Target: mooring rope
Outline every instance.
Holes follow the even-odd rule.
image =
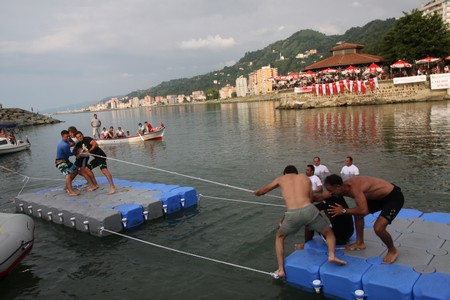
[[[183,174],[176,172],[162,169],[154,167],[144,165],[132,162],[130,162],[118,159],[94,154],[90,154],[91,156],[103,158],[120,162],[140,167],[154,170],[171,174],[201,181],[217,185],[235,189],[247,192],[253,193],[255,191],[248,189],[247,189],[240,187],[223,183],[218,182],[189,175]],[[266,194],[265,195],[265,196],[282,199],[282,197],[274,195]]]
[[[257,202],[244,200],[232,199],[220,197],[204,195],[203,194],[199,194],[200,197],[205,198],[209,198],[214,199],[227,201],[244,203],[251,204],[266,206],[270,206],[281,207],[285,208],[285,205],[279,204],[266,203],[262,202]]]
[[[100,232],[104,231],[115,235],[133,240],[142,243],[170,251],[190,256],[205,260],[206,260],[222,264],[255,272],[270,276],[274,278],[278,278],[278,275],[272,272],[268,272],[248,267],[219,260],[187,252],[168,247],[147,241],[127,235],[109,230],[101,226]]]

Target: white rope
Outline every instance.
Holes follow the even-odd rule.
[[[144,165],[126,161],[109,157],[97,155],[95,154],[89,154],[95,157],[98,157],[112,160],[128,164],[145,168],[154,170],[171,174],[201,181],[226,187],[253,193],[254,191],[252,190],[239,187],[210,180],[179,173],[178,172],[170,171],[154,167]],[[283,199],[282,198],[282,197],[274,195],[266,194],[264,195],[266,196]]]
[[[136,241],[139,242],[149,245],[167,250],[178,253],[206,260],[222,264],[255,272],[271,276],[278,279],[277,274],[260,270],[231,263],[199,255],[179,250],[171,248],[150,242],[140,239],[123,234],[109,230],[103,227],[100,228],[101,233],[103,231]]]
[[[238,202],[252,204],[258,205],[269,206],[281,207],[285,208],[285,205],[279,204],[265,203],[261,202],[257,202],[242,200],[225,198],[212,196],[202,195],[204,194],[200,194],[198,195],[204,198],[209,198],[213,199],[229,201],[234,202]]]
[[[12,170],[2,166],[0,166],[0,168],[4,169],[12,173],[16,174],[25,178],[27,178],[35,180],[55,181],[65,181],[65,179],[46,178],[42,177],[31,177],[18,172]]]

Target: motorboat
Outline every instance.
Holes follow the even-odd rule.
[[[148,133],[143,134],[139,134],[135,136],[131,136],[120,138],[98,139],[94,140],[101,146],[105,145],[122,144],[127,144],[144,142],[148,140],[155,140],[162,139],[164,134],[165,128],[166,127],[160,127]]]
[[[33,219],[26,215],[22,214],[4,213],[0,213],[0,278],[5,277],[32,249],[34,242],[34,223]]]
[[[18,127],[16,123],[0,123],[0,155],[12,153],[21,151],[29,149],[31,145],[27,137],[25,141],[21,140],[14,135],[13,130]],[[8,133],[5,129],[10,129]]]

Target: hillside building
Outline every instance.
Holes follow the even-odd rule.
[[[221,88],[219,91],[220,99],[223,99],[232,98],[234,92],[236,92],[236,88],[228,84],[226,86]]]
[[[250,95],[255,95],[264,94],[272,92],[272,84],[270,79],[278,76],[278,68],[271,68],[269,64],[269,66],[265,66],[249,74],[248,88]]]
[[[237,97],[242,97],[247,96],[248,90],[247,78],[246,78],[243,76],[239,76],[236,80],[236,91]]]
[[[450,0],[434,0],[427,3],[418,9],[425,15],[433,14],[435,13],[441,16],[444,23],[450,25]]]

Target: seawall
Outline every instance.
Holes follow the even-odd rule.
[[[27,126],[36,125],[51,124],[60,123],[61,121],[51,117],[21,109],[17,108],[0,108],[0,122],[12,122],[16,123],[20,126]]]
[[[359,105],[368,105],[411,102],[436,101],[450,99],[450,95],[448,95],[447,90],[431,90],[429,87],[429,82],[395,85],[390,80],[380,82],[378,88],[373,91],[368,90],[366,94],[358,94],[346,92],[338,95],[322,96],[313,95],[312,93],[302,94],[291,93],[282,95],[280,101],[280,105],[276,108],[281,109],[302,109],[326,107],[348,106]]]

